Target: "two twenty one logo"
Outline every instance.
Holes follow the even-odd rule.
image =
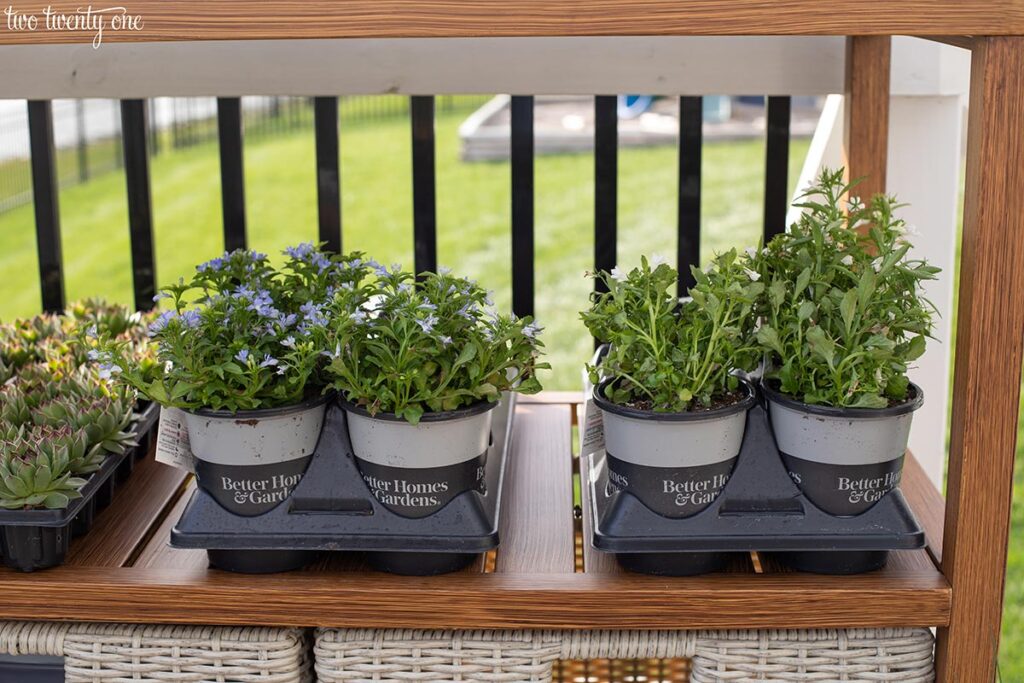
[[[144,26],[144,19],[139,15],[131,15],[126,7],[118,6],[95,8],[91,5],[80,7],[71,12],[61,12],[48,5],[38,13],[20,10],[9,4],[3,11],[7,31],[32,32],[41,31],[54,32],[85,33],[92,36],[92,45],[94,49],[101,46],[105,31],[141,31]]]

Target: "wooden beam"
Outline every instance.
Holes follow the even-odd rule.
[[[888,146],[889,92],[891,53],[891,37],[849,37],[847,45],[846,76],[846,114],[844,118],[844,157],[848,177],[853,180],[862,179],[852,193],[865,201],[875,194],[885,192]]]
[[[47,18],[38,4],[30,9],[23,3],[14,3],[12,16],[0,19],[0,44],[90,43],[101,46],[117,42],[379,37],[438,37],[606,35],[1007,35],[1024,33],[1024,5],[1013,0],[854,0],[842,4],[842,11],[824,11],[819,0],[630,0],[570,0],[564,4],[545,0],[506,0],[497,3],[472,0],[283,0],[279,2],[240,2],[236,0],[135,0],[122,8],[92,11],[90,19],[103,18],[106,27],[100,38],[92,23],[81,30],[46,30]],[[51,19],[65,15],[80,17],[78,0],[55,0],[49,3]],[[36,16],[36,31],[20,25],[31,12]]]
[[[958,336],[955,357],[951,439],[942,568],[954,591],[950,627],[939,632],[937,662],[940,681],[993,681],[996,668],[1008,543],[1024,331],[1024,299],[1017,295],[1024,287],[1024,127],[1024,37],[980,39],[973,53],[968,138],[967,174],[961,259]]]

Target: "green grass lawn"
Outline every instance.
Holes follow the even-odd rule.
[[[586,305],[591,283],[583,275],[591,264],[593,245],[593,158],[590,154],[539,157],[536,164],[536,307],[554,370],[544,378],[547,388],[577,389],[579,371],[592,346],[576,312]],[[439,262],[476,278],[494,290],[498,305],[507,308],[510,300],[510,179],[508,163],[461,163],[456,129],[466,112],[439,113],[437,120]],[[382,262],[412,263],[410,134],[407,119],[347,126],[343,109],[341,138],[344,247],[365,250]],[[190,273],[196,263],[222,252],[218,160],[215,144],[158,155],[151,168],[158,278],[163,284]],[[124,175],[111,173],[61,192],[63,247],[68,298],[98,295],[125,302],[132,300]],[[271,252],[316,236],[313,132],[307,130],[280,136],[257,136],[245,146],[245,163],[250,245]],[[760,233],[764,145],[758,142],[707,143],[704,152],[702,263],[716,250],[755,244]],[[675,242],[677,154],[667,148],[620,150],[619,261],[634,264],[641,254],[660,252],[674,260]],[[0,216],[0,319],[37,312],[39,304],[32,208],[25,206]],[[1001,665],[1003,681],[1024,681],[1024,466],[1018,457]],[[799,140],[792,143],[790,179],[794,182],[808,143]]]

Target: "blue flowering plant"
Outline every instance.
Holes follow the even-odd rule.
[[[346,400],[366,409],[370,414],[389,413],[416,425],[425,413],[450,411],[483,401],[496,402],[505,390],[534,393],[542,389],[535,372],[549,366],[539,360],[542,344],[538,338],[540,328],[530,319],[494,313],[488,293],[472,280],[455,276],[443,269],[437,273],[423,273],[419,278],[395,265],[390,269],[371,263],[371,277],[350,282],[336,293],[330,333],[333,349],[327,372],[333,385]]]
[[[123,346],[115,342],[101,344],[94,356],[104,374],[118,374],[123,381],[159,404],[188,410],[207,409],[233,412],[294,405],[322,392],[326,384],[327,332],[332,296],[342,287],[352,287],[371,270],[358,254],[346,259],[331,258],[310,242],[286,250],[284,265],[275,268],[265,254],[240,249],[199,265],[192,279],[164,288],[157,297],[170,304],[151,325],[148,332],[157,345],[157,355],[165,371],[155,378],[144,375],[123,355]]]

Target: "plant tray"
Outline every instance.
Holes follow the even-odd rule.
[[[317,559],[324,552],[365,553],[366,560],[375,568],[399,574],[426,575],[456,571],[498,545],[498,522],[502,487],[514,413],[514,396],[504,398],[494,413],[491,445],[486,457],[483,494],[474,490],[460,494],[437,512],[423,518],[408,518],[390,511],[374,498],[355,464],[343,410],[331,404],[310,466],[290,497],[275,508],[259,516],[243,517],[227,511],[200,488],[196,490],[171,533],[170,545],[176,548],[207,549],[211,566],[234,571],[264,573],[296,569]]]
[[[596,549],[614,554],[625,568],[646,573],[672,575],[698,574],[716,570],[725,564],[731,553],[768,552],[795,569],[830,574],[860,573],[883,567],[891,550],[924,548],[925,534],[899,489],[892,490],[870,509],[856,516],[840,517],[825,513],[807,499],[789,477],[778,452],[765,407],[760,402],[748,412],[744,437],[736,467],[720,495],[709,507],[689,518],[671,519],[653,512],[632,494],[609,484],[603,451],[589,457],[590,511],[594,530],[592,543]]]
[[[82,497],[72,501],[68,507],[60,510],[0,510],[0,555],[6,566],[25,572],[57,566],[63,563],[72,538],[86,534],[91,529],[96,513],[111,504],[117,484],[124,481],[131,473],[133,462],[147,454],[159,415],[159,406],[152,404],[142,407],[135,425],[138,445],[119,455],[108,456],[99,470],[91,475],[81,490]]]

